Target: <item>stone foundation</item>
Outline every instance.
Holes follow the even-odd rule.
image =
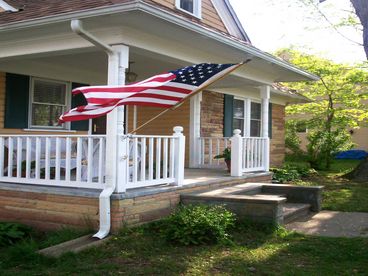
[[[87,227],[97,230],[99,225],[99,191],[67,188],[58,188],[20,184],[0,183],[0,221],[10,221],[19,222],[44,230],[57,229],[63,227],[85,228]],[[271,182],[271,174],[267,173],[239,178],[229,177],[223,179],[200,183],[192,184],[181,187],[169,186],[157,188],[150,188],[133,190],[123,194],[113,194],[111,203],[112,231],[115,232],[123,226],[133,226],[160,219],[170,214],[180,201],[180,194],[249,182]]]

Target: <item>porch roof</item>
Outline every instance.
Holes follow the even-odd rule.
[[[31,41],[40,32],[61,32],[72,34],[68,26],[69,20],[76,18],[83,19],[90,27],[95,28],[99,27],[112,28],[127,26],[144,30],[152,35],[156,35],[170,40],[170,36],[184,45],[200,51],[207,48],[206,55],[198,55],[199,59],[184,53],[180,57],[176,54],[170,57],[177,57],[185,63],[196,63],[206,61],[210,61],[218,63],[235,62],[251,58],[253,62],[248,65],[247,69],[239,70],[232,75],[243,78],[245,74],[250,75],[253,80],[270,84],[276,81],[318,80],[318,77],[260,50],[246,42],[208,27],[201,23],[174,13],[157,4],[153,4],[151,0],[106,0],[98,1],[94,0],[80,1],[73,1],[74,8],[61,5],[60,12],[54,7],[47,12],[39,6],[35,5],[41,12],[36,17],[36,12],[29,12],[27,19],[21,16],[22,12],[16,13],[0,13],[0,49],[2,45],[12,47],[10,41],[24,41],[27,35]],[[19,7],[16,3],[27,3],[23,0],[13,0],[8,3]],[[268,78],[258,79],[260,74],[266,75]],[[31,1],[39,5],[46,1]],[[111,44],[118,43],[117,41],[106,41]],[[129,41],[120,41],[125,43],[129,45]],[[18,19],[9,20],[13,16]],[[48,53],[53,50],[44,50]],[[7,57],[5,51],[3,57]],[[201,44],[201,49],[197,46]],[[124,17],[120,16],[124,13]]]

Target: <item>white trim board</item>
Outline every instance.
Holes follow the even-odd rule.
[[[6,1],[0,0],[0,8],[4,10],[5,11],[16,12],[19,10],[15,8],[5,2]]]

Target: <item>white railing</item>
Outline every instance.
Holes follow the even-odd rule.
[[[269,138],[265,137],[242,137],[239,129],[234,129],[234,136],[230,139],[232,140],[231,151],[231,176],[241,176],[244,172],[267,171],[269,170]]]
[[[223,153],[224,149],[231,147],[231,137],[198,137],[199,144],[199,148],[198,163],[200,168],[221,168],[226,166],[223,159],[215,159],[215,156],[219,155]]]
[[[104,181],[105,147],[105,136],[71,135],[0,135],[0,181],[54,186],[75,187],[102,189]]]
[[[126,149],[127,155],[126,159],[127,171],[127,188],[133,188],[144,187],[163,184],[169,184],[182,185],[184,177],[184,164],[185,138],[182,134],[182,127],[174,127],[175,132],[173,136],[143,135],[136,135],[122,136]]]
[[[260,171],[266,170],[265,163],[265,156],[266,144],[269,140],[267,138],[259,137],[243,137],[242,140],[243,144],[242,167],[243,172]]]

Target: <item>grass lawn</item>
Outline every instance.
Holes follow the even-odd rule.
[[[305,236],[285,231],[281,228],[273,228],[265,225],[245,224],[237,227],[233,234],[234,244],[229,246],[214,245],[189,247],[170,245],[154,230],[147,227],[142,227],[123,232],[118,235],[106,245],[77,254],[67,254],[58,259],[50,259],[36,255],[29,248],[20,246],[1,250],[0,257],[0,275],[63,275],[67,274],[80,275],[211,275],[309,275],[342,275],[363,274],[368,271],[368,239],[360,238],[349,239],[345,238],[325,238]]]
[[[367,275],[368,267],[368,238],[332,238],[308,236],[289,232],[280,227],[250,223],[239,223],[232,233],[233,239],[233,245],[177,246],[167,243],[156,229],[150,226],[140,227],[123,231],[106,244],[98,248],[94,248],[79,254],[67,254],[57,259],[48,258],[35,254],[35,249],[40,247],[40,243],[25,242],[9,247],[0,249],[0,275],[138,275],[356,275]],[[298,181],[298,184],[315,185],[325,185],[323,209],[346,211],[363,211],[368,212],[368,183],[355,183],[342,179],[341,175],[352,169],[357,163],[341,161],[335,163],[330,171],[322,172],[307,179]],[[48,237],[49,243],[52,244],[57,241]],[[45,240],[41,246],[46,246]]]
[[[330,170],[326,171],[320,171],[316,174],[304,179],[296,181],[294,184],[303,185],[321,185],[325,186],[323,193],[323,203],[322,208],[326,210],[353,212],[368,212],[368,183],[364,182],[355,182],[342,177],[356,167],[361,162],[356,160],[335,160]],[[288,161],[289,164],[295,164],[295,162]],[[296,164],[303,165],[302,161]]]

